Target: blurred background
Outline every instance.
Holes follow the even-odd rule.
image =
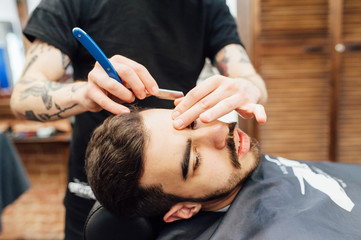
[[[348,163],[361,163],[361,0],[229,0],[228,5],[238,24],[239,32],[254,65],[267,84],[269,99],[266,107],[268,122],[262,125],[239,119],[240,126],[260,141],[263,152],[292,159],[315,161],[328,161]],[[21,32],[31,12],[40,0],[1,0],[0,15],[0,132],[6,132],[16,150],[18,159],[24,167],[25,173],[32,187],[16,201],[0,211],[2,231],[0,235],[0,239],[63,239],[64,209],[62,203],[66,182],[67,159],[71,130],[68,120],[49,123],[38,123],[15,120],[9,108],[9,99],[12,87],[21,73],[27,44]],[[199,79],[203,79],[216,71],[208,63]],[[9,185],[0,175],[0,187],[5,188]],[[1,163],[4,159],[0,157],[0,174],[2,174]],[[0,195],[0,208],[2,204]]]

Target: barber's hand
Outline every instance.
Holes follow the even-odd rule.
[[[123,102],[131,103],[136,99],[134,98],[143,99],[147,97],[147,92],[153,95],[157,94],[159,89],[155,80],[144,66],[134,61],[120,55],[116,55],[109,59],[109,60],[116,70],[124,85],[123,85],[114,79],[108,76],[105,71],[97,61],[95,65],[88,75],[88,82],[84,94],[84,100],[81,104],[89,111],[96,112],[104,109],[115,114],[119,114],[129,112],[129,109],[121,104]]]
[[[205,80],[190,91],[185,97],[178,99],[174,102],[176,106],[171,117],[174,119],[173,124],[176,129],[182,129],[186,127],[199,117],[202,122],[207,123],[211,122],[234,110],[238,112],[243,118],[249,119],[253,117],[260,123],[266,122],[267,117],[263,106],[257,103],[260,98],[260,91],[253,83],[245,79],[235,79],[217,75]]]

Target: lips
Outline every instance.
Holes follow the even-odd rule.
[[[237,128],[235,128],[234,133],[234,139],[235,145],[237,152],[238,158],[240,158],[244,156],[250,149],[250,140],[249,136],[239,129]]]

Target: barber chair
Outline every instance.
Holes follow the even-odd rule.
[[[128,240],[175,239],[194,239],[194,237],[203,234],[204,239],[210,238],[213,233],[213,229],[217,226],[224,213],[222,212],[217,212],[199,213],[197,216],[185,221],[177,221],[173,223],[169,223],[166,228],[161,218],[133,218],[119,217],[109,212],[97,201],[89,213],[84,229],[84,240]],[[215,227],[208,230],[207,229],[214,224]]]
[[[135,218],[119,217],[111,213],[107,210],[98,202],[96,202],[90,212],[86,221],[84,229],[84,240],[97,240],[101,239],[108,240],[146,240],[155,239],[158,233],[159,228],[161,223],[161,219],[141,218]]]

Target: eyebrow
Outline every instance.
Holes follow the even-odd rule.
[[[183,157],[184,155],[183,160],[181,164],[183,179],[186,180],[187,178],[189,167],[190,156],[191,146],[192,142],[190,138],[189,140],[188,138],[186,147]]]

